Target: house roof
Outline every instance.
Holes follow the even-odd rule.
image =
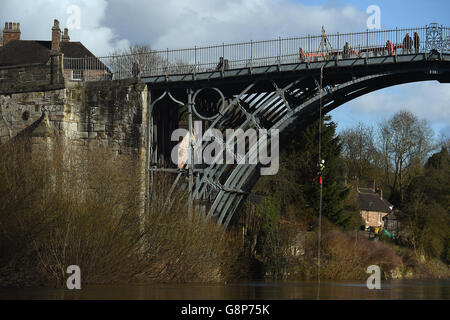
[[[382,212],[389,213],[392,211],[393,207],[394,206],[385,199],[380,197],[380,195],[371,189],[367,188],[359,188],[358,191],[360,207],[361,210],[372,211]]]
[[[46,63],[50,57],[51,49],[51,41],[23,40],[12,40],[2,47],[0,47],[0,66],[6,66],[36,63]],[[80,42],[60,42],[61,49],[61,53],[63,53],[65,57],[71,58],[96,57]]]
[[[17,40],[12,40],[2,47],[0,47],[0,65],[5,66],[25,64],[38,63],[45,63],[50,58],[51,41],[39,41]]]
[[[81,42],[61,42],[61,51],[64,55],[66,57],[73,58],[94,57],[96,56],[88,50]]]

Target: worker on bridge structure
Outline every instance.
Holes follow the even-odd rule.
[[[351,49],[349,42],[346,42],[344,46],[343,53],[344,59],[350,57],[350,53]]]
[[[317,173],[315,177],[314,175],[313,181],[314,183],[317,177],[319,178],[319,184],[322,185],[323,181],[323,177],[322,179],[324,168],[325,170],[325,160],[322,159],[317,165]]]
[[[389,40],[387,40],[386,46],[387,52],[388,50],[389,55],[393,56],[394,54],[394,44]]]
[[[326,34],[326,32],[324,26],[322,26],[321,38],[321,42],[320,42],[318,51],[321,53],[323,60],[327,60],[329,55],[331,54],[333,49],[329,40]]]
[[[408,33],[406,33],[406,34],[403,41],[403,54],[410,54],[412,53],[412,49],[413,41],[411,37],[410,37]]]
[[[420,40],[419,36],[417,32],[414,32],[414,37],[413,35],[414,43],[415,54],[418,54],[419,52],[420,44]]]

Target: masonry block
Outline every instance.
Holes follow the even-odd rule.
[[[78,137],[81,139],[88,139],[89,137],[89,132],[78,132]]]
[[[106,126],[103,124],[94,124],[94,129],[92,130],[97,131],[104,131],[106,130]]]

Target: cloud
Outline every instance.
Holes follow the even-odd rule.
[[[442,84],[436,81],[428,81],[401,85],[374,92],[363,96],[350,102],[350,111],[360,115],[375,117],[383,116],[387,117],[403,109],[410,111],[417,115],[419,118],[426,119],[432,122],[450,123],[450,84]]]
[[[226,1],[218,0],[166,0],[162,6],[160,1],[152,0],[138,0],[127,6],[120,0],[111,0],[108,5],[105,23],[123,37],[127,37],[132,43],[147,43],[156,49],[189,47],[243,41],[270,39],[279,37],[314,35],[320,34],[322,23],[326,28],[328,32],[359,30],[364,30],[367,17],[366,13],[351,6],[306,6],[296,2],[285,0],[230,0]]]
[[[401,110],[406,110],[412,112],[420,119],[424,119],[428,121],[435,133],[436,137],[443,135],[450,137],[450,84],[442,84],[436,81],[426,81],[396,86],[373,92],[365,95],[349,102],[331,112],[332,118],[338,125],[338,131],[353,127],[359,122],[363,122],[367,125],[375,126],[379,123],[388,119]]]
[[[43,0],[39,1],[29,0],[18,1],[12,0],[1,0],[0,21],[21,22],[22,39],[34,39],[49,40],[51,36],[51,27],[54,19],[59,19],[62,27],[66,27],[71,15],[68,11],[69,6],[75,5],[80,8],[80,29],[70,29],[71,40],[82,42],[97,55],[104,55],[120,48],[124,48],[131,44],[147,44],[156,49],[189,47],[244,41],[270,39],[279,37],[314,35],[319,35],[323,23],[328,32],[364,30],[367,14],[353,6],[323,5],[308,6],[289,0],[191,0],[187,1],[183,0],[137,0],[133,1],[115,0]]]
[[[73,29],[69,32],[72,40],[82,42],[97,55],[104,55],[116,49],[126,47],[130,44],[147,44],[156,49],[189,47],[244,41],[270,39],[279,37],[314,35],[319,35],[323,23],[328,32],[364,30],[367,14],[353,6],[323,5],[308,6],[289,0],[191,0],[187,1],[183,0],[136,0],[131,2],[122,0],[43,0],[39,1],[29,0],[18,1],[12,0],[1,0],[0,21],[21,22],[22,39],[38,39],[47,40],[51,38],[51,27],[55,18],[60,20],[62,28],[66,26],[70,18],[69,7],[76,4],[80,9],[80,29]]]
[[[80,41],[95,54],[105,54],[115,49],[128,47],[130,43],[125,37],[120,38],[113,32],[112,28],[108,27],[103,24],[108,3],[104,0],[62,0],[54,1],[46,0],[36,1],[32,0],[14,1],[6,1],[2,0],[0,12],[0,22],[20,22],[21,26],[21,39],[27,40],[51,40],[51,29],[54,19],[59,19],[61,28],[66,28],[72,14],[67,11],[70,6],[75,5],[80,8],[80,29],[70,29],[69,34],[72,41]]]

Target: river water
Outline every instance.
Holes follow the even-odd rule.
[[[380,290],[368,290],[364,281],[344,281],[322,282],[320,287],[314,282],[247,282],[228,284],[166,284],[111,286],[87,286],[79,290],[73,290],[50,288],[42,288],[0,289],[0,300],[16,299],[75,300],[96,299],[121,300],[216,300],[243,300],[260,299],[264,300],[293,299],[353,300],[366,299],[391,299],[450,300],[450,279],[446,280],[397,280],[383,281]]]

